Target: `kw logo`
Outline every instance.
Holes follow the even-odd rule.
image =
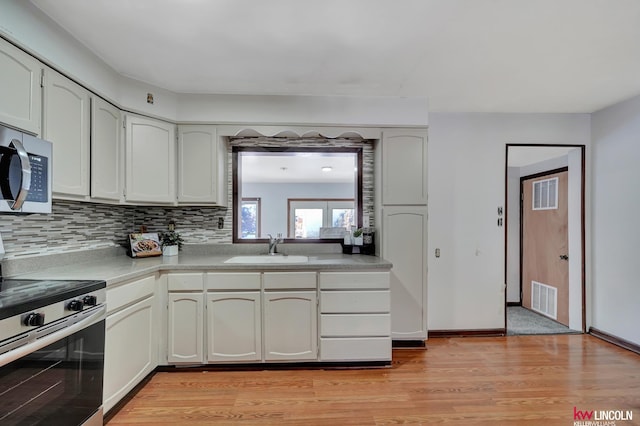
[[[574,406],[574,420],[592,420],[594,416],[594,412],[593,410],[589,411],[585,410],[584,411],[576,409],[578,408]]]

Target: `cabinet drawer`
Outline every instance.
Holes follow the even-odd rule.
[[[321,291],[321,313],[386,313],[390,312],[390,295],[389,291]]]
[[[320,275],[320,289],[389,289],[390,285],[390,272],[322,272]]]
[[[154,294],[155,290],[155,276],[151,276],[146,278],[145,278],[112,288],[107,288],[106,294],[107,306],[107,312],[110,313],[115,311],[125,306]]]
[[[260,273],[254,272],[249,273],[206,273],[206,286],[208,290],[260,290]]]
[[[376,338],[320,338],[320,357],[321,361],[390,361],[392,356],[392,350],[391,339],[387,337],[380,337]]]
[[[321,337],[354,337],[377,336],[390,336],[391,328],[390,314],[323,314],[321,317]]]
[[[266,272],[263,276],[264,290],[281,289],[316,289],[317,285],[316,276],[316,272]]]
[[[168,275],[168,291],[203,291],[203,273],[185,273],[175,274],[173,273]]]

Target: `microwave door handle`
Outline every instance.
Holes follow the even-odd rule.
[[[13,139],[10,144],[16,151],[20,159],[21,165],[21,185],[18,193],[13,203],[10,207],[13,210],[17,210],[21,208],[28,194],[31,183],[31,168],[28,154],[23,145],[19,140]]]

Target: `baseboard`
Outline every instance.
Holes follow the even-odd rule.
[[[517,306],[522,306],[522,302],[507,302],[506,306],[508,307]]]
[[[640,355],[640,345],[626,340],[610,334],[597,329],[593,327],[589,327],[589,334],[593,335],[593,336],[633,352]]]
[[[451,337],[487,337],[506,336],[506,329],[502,328],[498,328],[496,329],[478,329],[456,330],[432,330],[428,332],[428,338]]]
[[[419,349],[426,348],[426,342],[423,340],[392,340],[392,347],[395,348],[417,348]]]

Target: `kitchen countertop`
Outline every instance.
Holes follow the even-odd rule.
[[[144,258],[136,259],[123,255],[119,255],[81,262],[46,268],[38,271],[20,275],[19,278],[28,279],[94,279],[105,280],[108,286],[162,271],[202,271],[206,270],[227,271],[279,271],[324,270],[341,271],[373,269],[388,270],[392,267],[391,263],[379,257],[366,255],[324,254],[306,254],[309,258],[308,262],[302,263],[280,264],[254,263],[248,264],[224,263],[230,258],[239,254],[216,254],[182,253],[176,256]]]

